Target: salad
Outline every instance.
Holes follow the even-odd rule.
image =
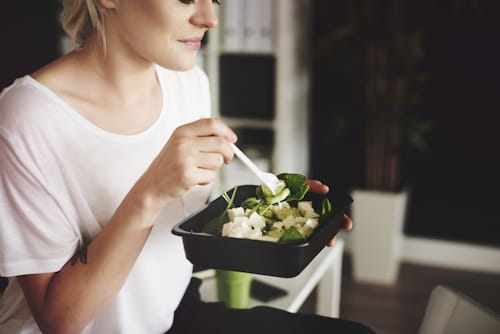
[[[246,198],[237,208],[233,206],[237,187],[234,190],[231,197],[226,193],[222,194],[228,203],[224,212],[218,217],[207,223],[202,232],[227,237],[244,238],[283,243],[298,242],[307,239],[322,222],[333,214],[332,205],[327,198],[323,198],[321,212],[316,212],[311,201],[304,200],[304,196],[308,193],[309,189],[305,175],[284,173],[277,176],[280,181],[280,185],[274,195],[269,188],[263,184],[257,187],[255,197]]]

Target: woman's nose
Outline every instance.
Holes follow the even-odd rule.
[[[192,21],[193,19],[193,24],[205,27],[209,29],[218,26],[218,19],[215,6],[212,0],[203,0],[196,3],[198,7],[196,12],[193,16]]]

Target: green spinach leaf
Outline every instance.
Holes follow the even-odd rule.
[[[306,177],[300,174],[286,173],[283,173],[276,176],[285,182],[286,186],[290,191],[290,193],[286,199],[286,201],[298,201],[302,200],[309,190],[309,186],[306,182]]]
[[[236,195],[237,187],[235,187],[230,198],[226,191],[221,196],[226,200],[227,204],[225,210],[218,216],[214,218],[204,225],[202,232],[205,233],[215,235],[221,235],[222,231],[222,226],[229,220],[228,216],[227,211],[233,207],[235,195]]]
[[[285,231],[278,241],[278,243],[292,243],[301,241],[305,240],[304,236],[301,234],[295,226],[293,226],[289,228],[289,229]]]

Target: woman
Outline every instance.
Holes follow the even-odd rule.
[[[0,194],[2,223],[0,229],[0,275],[10,278],[0,304],[0,332],[17,333],[164,333],[172,327],[179,332],[190,331],[181,310],[198,310],[188,292],[180,309],[179,304],[190,281],[192,266],[184,257],[181,239],[170,234],[171,226],[204,203],[218,168],[230,162],[233,156],[230,144],[237,141],[235,133],[220,121],[210,118],[208,79],[195,64],[202,37],[207,30],[218,24],[212,0],[64,0],[63,24],[67,32],[80,45],[75,51],[20,79],[3,91],[0,100]],[[219,315],[229,311],[218,306],[202,311]],[[323,193],[329,190],[319,182],[311,182],[312,189]]]

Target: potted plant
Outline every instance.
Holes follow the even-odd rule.
[[[420,12],[408,6],[423,6],[423,2],[416,2],[397,0],[362,0],[336,2],[336,10],[341,14],[330,32],[319,39],[318,49],[320,56],[330,55],[332,59],[331,65],[335,74],[346,77],[357,100],[351,103],[347,113],[335,115],[332,132],[338,135],[348,129],[356,128],[361,130],[364,137],[364,187],[352,190],[354,227],[352,235],[353,272],[355,279],[388,284],[393,283],[397,277],[399,265],[399,247],[408,194],[403,188],[401,182],[401,160],[403,155],[425,148],[425,135],[430,127],[430,122],[413,117],[411,111],[419,102],[419,89],[427,77],[426,73],[420,70],[420,62],[424,54],[422,44],[422,26],[409,13]]]

